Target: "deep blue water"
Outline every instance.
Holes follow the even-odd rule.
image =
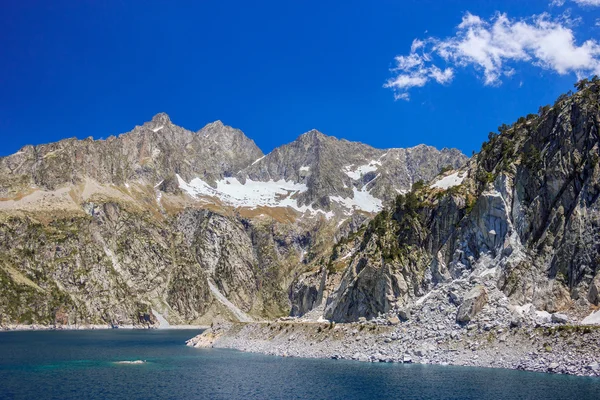
[[[281,358],[223,350],[187,348],[184,344],[185,340],[195,335],[198,331],[159,331],[105,330],[107,331],[23,332],[0,333],[0,399],[183,399],[187,398],[208,399],[449,399],[600,399],[600,379],[552,375],[495,369],[362,363],[346,361]],[[126,360],[147,360],[146,364],[136,365],[114,364]]]

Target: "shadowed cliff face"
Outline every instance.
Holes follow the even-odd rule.
[[[599,141],[600,111],[600,85],[595,81],[570,97],[562,96],[554,106],[540,109],[540,115],[531,115],[501,129],[501,135],[492,135],[479,154],[464,167],[429,185],[415,187],[411,193],[398,197],[395,204],[375,217],[360,236],[349,243],[342,242],[331,252],[330,265],[348,253],[340,284],[326,300],[325,317],[338,321],[351,321],[363,316],[370,318],[409,306],[432,289],[456,280],[477,281],[479,276],[493,276],[497,287],[516,305],[531,303],[539,310],[589,313],[590,304],[598,304],[600,245],[600,218],[598,197],[600,193]],[[452,187],[443,183],[454,181]]]

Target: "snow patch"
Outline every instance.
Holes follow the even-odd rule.
[[[216,182],[217,187],[213,188],[205,182],[198,178],[195,178],[187,183],[177,174],[178,183],[180,188],[194,198],[201,196],[208,196],[217,198],[227,205],[234,207],[241,207],[253,209],[261,206],[268,207],[289,207],[301,213],[322,214],[328,219],[334,216],[333,212],[325,212],[306,205],[300,206],[295,196],[306,191],[307,187],[305,184],[282,180],[276,181],[270,180],[265,182],[246,179],[246,183],[242,184],[237,178],[226,178]]]
[[[460,185],[464,180],[464,176],[460,176],[458,171],[440,179],[431,185],[431,188],[446,189],[456,186]]]
[[[353,187],[353,198],[343,198],[340,196],[330,196],[330,200],[337,202],[343,206],[348,209],[357,209],[373,213],[381,211],[383,207],[382,201],[372,195],[363,187],[360,191]]]
[[[598,311],[593,312],[582,320],[580,324],[587,325],[600,325],[600,310],[596,310]]]
[[[163,126],[158,126],[160,127],[156,127],[151,129],[153,132],[157,132],[165,127]]]
[[[267,156],[263,156],[254,161],[251,165],[254,165],[266,157]]]
[[[306,172],[310,171],[310,167],[308,166],[304,166],[300,167],[299,171],[302,172]]]
[[[355,168],[353,165],[345,166],[344,169],[344,173],[352,179],[357,180],[367,173],[376,171],[382,164],[380,160],[371,160],[368,164],[362,165]]]

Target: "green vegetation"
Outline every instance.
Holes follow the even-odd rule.
[[[451,165],[447,165],[443,167],[442,167],[440,171],[440,174],[443,174],[450,171],[454,169],[455,168]]]
[[[525,167],[534,172],[538,171],[542,168],[543,164],[541,153],[536,146],[531,145],[521,154],[521,162]]]

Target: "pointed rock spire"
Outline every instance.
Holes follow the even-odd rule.
[[[152,118],[152,122],[154,122],[158,124],[167,124],[171,123],[171,121],[169,117],[166,113],[162,112],[157,114]]]

